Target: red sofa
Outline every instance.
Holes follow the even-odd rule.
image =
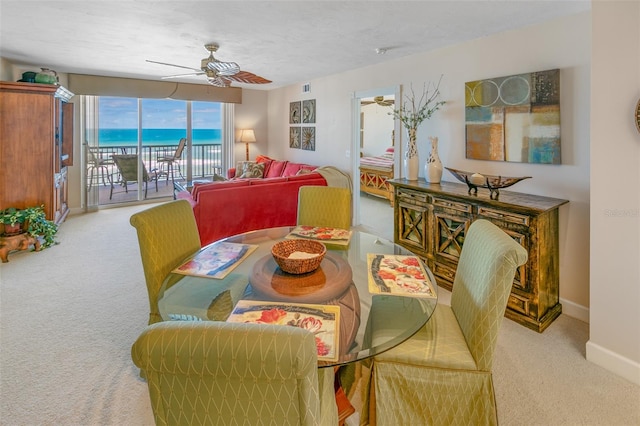
[[[298,189],[305,185],[314,185],[327,186],[327,182],[319,172],[309,172],[297,174],[301,167],[309,171],[317,167],[304,164],[284,162],[279,176],[262,178],[238,179],[199,184],[195,184],[190,194],[186,191],[178,194],[178,198],[188,199],[193,207],[202,245],[206,245],[221,238],[258,229],[281,226],[291,226],[296,224],[298,197]],[[295,168],[296,173],[283,176],[283,172],[292,173]],[[292,165],[287,169],[287,164]]]

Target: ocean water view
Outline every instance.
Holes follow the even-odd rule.
[[[98,134],[100,147],[119,146],[136,146],[138,137],[138,129],[134,128],[126,128],[122,129],[116,128],[100,128]],[[177,145],[180,139],[186,136],[186,129],[156,129],[148,128],[142,130],[142,138],[143,144],[152,145]],[[221,144],[221,129],[192,129],[192,145],[215,144]]]

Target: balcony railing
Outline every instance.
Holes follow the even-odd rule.
[[[203,179],[210,178],[214,173],[223,175],[222,164],[222,149],[221,144],[198,144],[192,146],[192,179]],[[179,145],[142,145],[142,160],[148,170],[156,169],[160,170],[166,166],[156,160],[160,157],[172,156]],[[138,146],[124,145],[121,146],[113,145],[106,147],[104,146],[97,148],[98,157],[104,159],[109,159],[112,154],[138,154]],[[185,149],[182,155],[179,165],[174,165],[174,175],[177,180],[181,177],[186,178],[186,169],[187,153]]]

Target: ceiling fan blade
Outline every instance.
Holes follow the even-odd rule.
[[[187,69],[192,70],[197,72],[201,72],[201,69],[190,67],[173,64],[161,62],[154,61],[150,60],[146,60],[146,62],[154,63],[157,64],[170,66]]]
[[[255,84],[265,84],[273,82],[249,72],[245,71],[240,71],[236,74],[231,76],[226,76],[227,79],[242,83]]]
[[[198,72],[183,74],[174,75],[161,77],[161,79],[168,79],[186,77],[203,75],[206,73],[202,71],[199,72]]]
[[[218,75],[223,76],[229,76],[234,75],[240,72],[240,68],[238,64],[234,62],[224,62],[215,60],[215,61],[208,62],[207,67],[212,70],[217,72]]]

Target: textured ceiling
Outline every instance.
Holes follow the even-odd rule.
[[[18,65],[25,65],[34,70],[44,66],[63,72],[151,79],[188,72],[184,69],[149,63],[145,59],[196,68],[200,68],[200,60],[208,56],[203,44],[216,42],[221,46],[215,57],[220,60],[237,62],[243,70],[255,73],[274,82],[266,85],[234,85],[259,89],[271,89],[370,65],[557,18],[590,10],[590,0],[553,1],[543,0],[409,1],[297,1],[293,2],[275,1],[54,1],[0,0],[0,55]],[[204,77],[190,77],[176,81],[207,84]],[[388,49],[384,55],[376,54],[376,48]]]

